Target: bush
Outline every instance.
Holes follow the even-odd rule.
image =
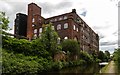
[[[40,38],[37,39],[32,41],[32,51],[34,54],[32,55],[36,55],[40,57],[42,56],[42,57],[50,59],[48,57],[50,56],[49,52],[46,50],[45,49],[42,43]]]
[[[12,53],[9,53],[4,50],[3,49],[3,54],[2,58],[3,58],[2,70],[3,72],[1,73],[11,73],[9,74],[13,73],[12,74],[24,73],[28,74],[28,73],[32,74],[30,73],[37,73],[38,69],[42,71],[43,70],[43,66],[38,63],[38,62],[32,59],[37,59],[37,57],[25,57],[24,55],[20,54],[16,54],[16,55]]]
[[[53,65],[53,70],[59,70],[63,68],[63,63],[60,61],[56,62],[54,62]]]
[[[32,53],[32,47],[31,42],[27,41],[29,40],[22,39],[18,40],[18,39],[5,36],[4,35],[2,39],[3,47],[3,48],[7,49],[5,50],[14,51],[16,53],[22,53],[26,55],[32,55],[33,51]]]
[[[93,61],[93,57],[87,53],[85,52],[80,52],[80,58],[84,60],[88,63],[92,63]]]

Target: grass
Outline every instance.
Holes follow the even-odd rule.
[[[108,65],[107,65],[101,69],[101,73],[105,73],[110,63],[109,61]]]

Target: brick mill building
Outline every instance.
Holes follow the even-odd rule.
[[[42,25],[45,24],[52,23],[55,30],[58,34],[60,38],[59,38],[61,41],[65,39],[72,39],[76,40],[80,42],[80,49],[84,51],[88,51],[86,52],[90,53],[94,51],[98,52],[99,50],[99,38],[98,34],[95,33],[81,18],[78,14],[77,14],[75,9],[72,9],[72,12],[66,13],[59,15],[48,18],[45,18],[41,16],[41,8],[34,3],[30,3],[29,5],[28,3],[28,15],[27,15],[20,13],[16,14],[15,25],[15,32],[13,32],[17,35],[24,36],[28,38],[30,40],[34,38],[39,37],[41,35],[43,28],[42,30]]]

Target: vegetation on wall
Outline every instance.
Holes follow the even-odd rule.
[[[118,71],[120,74],[120,48],[114,50],[116,51],[113,53],[113,58],[116,63],[118,67]]]

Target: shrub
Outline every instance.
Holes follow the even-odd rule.
[[[59,70],[63,68],[63,65],[61,61],[57,61],[59,62],[54,62],[53,65],[53,70]]]
[[[4,72],[1,72],[5,74],[6,73],[11,74],[26,73],[26,74],[31,73],[29,74],[33,73],[37,73],[38,69],[42,71],[44,69],[42,65],[41,65],[36,61],[31,59],[37,59],[37,57],[26,57],[28,56],[25,57],[24,55],[20,54],[16,54],[16,55],[12,53],[9,53],[4,50],[3,49],[3,54],[2,59],[3,57],[3,62],[2,67],[3,65],[2,70]]]
[[[84,60],[88,63],[89,63],[93,62],[93,57],[86,52],[80,52],[80,58]]]

